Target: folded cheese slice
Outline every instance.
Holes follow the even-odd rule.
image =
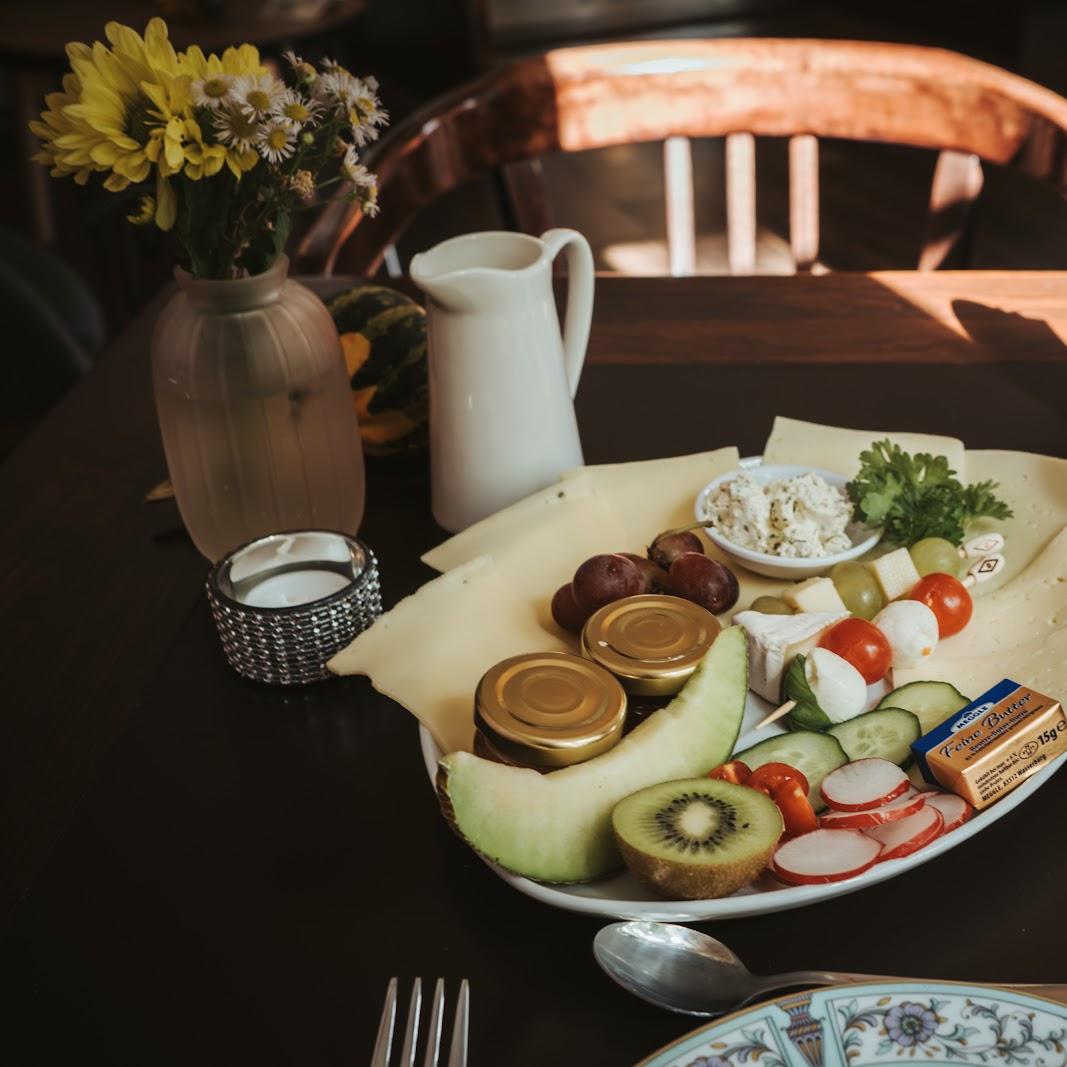
[[[433,580],[397,604],[326,664],[335,675],[367,674],[376,690],[399,702],[425,725],[444,752],[472,749],[474,692],[480,678],[488,668],[503,658],[531,651],[576,651],[571,642],[539,625],[535,605],[526,597],[520,597],[501,578],[491,558],[481,556]]]
[[[945,455],[961,480],[966,479],[966,456],[963,443],[956,438],[921,433],[862,430],[825,426],[777,416],[764,449],[763,462],[770,464],[786,464],[815,467],[851,477],[858,473],[860,466],[859,454],[877,440],[889,439],[909,453],[926,452],[936,455]]]

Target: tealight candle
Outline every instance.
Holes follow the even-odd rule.
[[[208,596],[227,659],[237,672],[255,680],[287,684],[311,682],[329,675],[324,663],[372,622],[381,611],[377,566],[373,553],[358,541],[341,533],[313,530],[274,534],[243,545],[218,562],[208,577]]]
[[[252,587],[239,597],[240,602],[252,607],[267,608],[283,608],[305,604],[328,597],[351,584],[351,579],[335,572],[323,570],[302,570],[268,577]]]

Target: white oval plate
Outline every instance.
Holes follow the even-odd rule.
[[[690,901],[665,901],[627,872],[605,879],[577,885],[542,884],[515,874],[481,857],[499,877],[525,895],[560,908],[593,915],[626,919],[686,922],[737,918],[781,911],[841,896],[894,877],[931,860],[967,840],[1016,807],[1045,783],[1067,759],[1063,754],[1004,798],[976,815],[966,823],[909,856],[879,864],[852,879],[823,885],[785,887],[767,873],[761,881],[727,898]],[[751,729],[773,706],[750,692],[736,752],[783,730],[773,724],[754,736]],[[443,754],[425,727],[420,727],[420,740],[424,762],[432,784],[435,780],[438,762]],[[871,688],[872,703],[888,690]]]

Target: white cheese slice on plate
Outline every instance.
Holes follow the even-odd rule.
[[[516,592],[501,578],[492,559],[479,557],[434,579],[395,606],[328,662],[329,670],[342,675],[367,674],[376,690],[399,702],[425,725],[444,752],[471,750],[473,738],[473,702],[476,685],[487,668],[507,657],[533,651],[577,651],[572,643],[543,629],[532,601]]]
[[[777,416],[764,449],[763,462],[769,464],[788,464],[813,467],[831,471],[852,478],[858,473],[860,466],[859,453],[869,448],[874,441],[888,439],[909,453],[924,452],[946,456],[960,479],[965,481],[966,457],[963,443],[957,439],[945,436],[907,432],[894,433],[872,430],[859,430],[825,426]]]

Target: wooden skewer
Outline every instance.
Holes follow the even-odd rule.
[[[755,726],[753,730],[757,731],[783,717],[789,713],[796,705],[796,700],[789,700],[772,712]]]

